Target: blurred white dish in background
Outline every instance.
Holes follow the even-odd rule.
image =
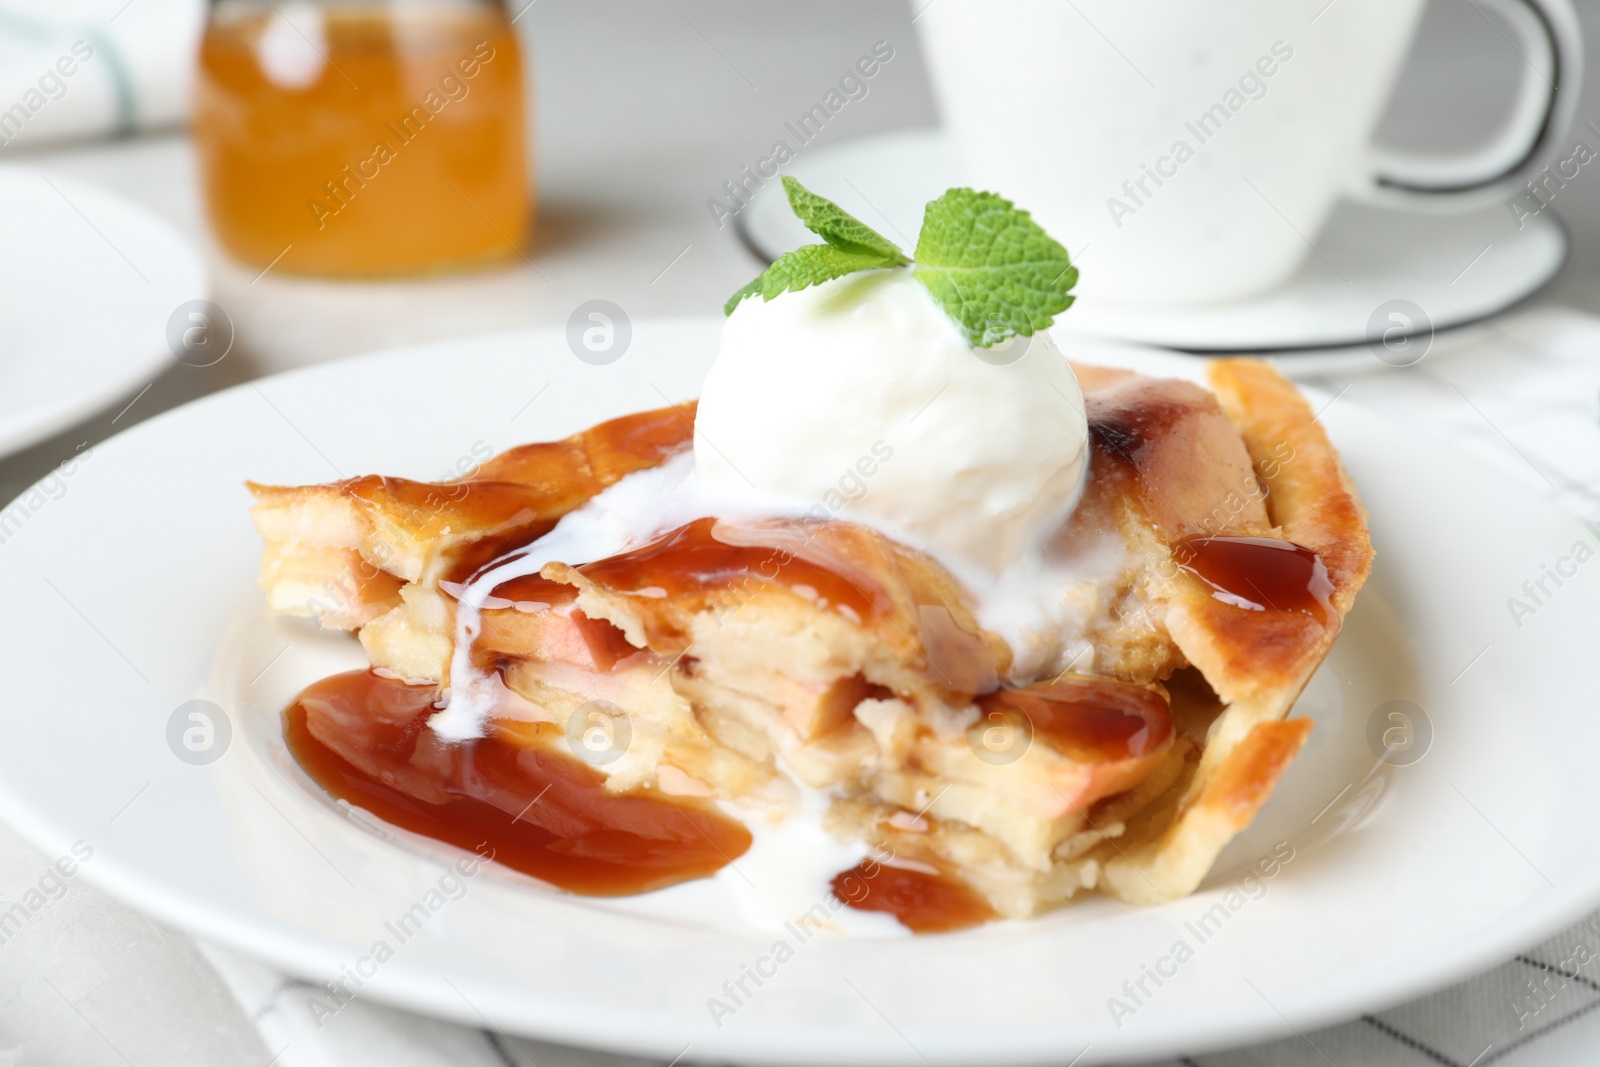
[[[1319,374],[1331,370],[1378,370],[1412,361],[1434,341],[1434,334],[1497,315],[1536,293],[1556,276],[1568,258],[1568,239],[1553,210],[1518,218],[1503,203],[1456,215],[1408,211],[1341,202],[1321,233],[1306,234],[1317,247],[1285,285],[1259,298],[1201,306],[1123,304],[1082,295],[1055,321],[1054,336],[1086,335],[1209,353],[1286,352],[1277,364],[1287,374]],[[933,128],[866,137],[800,154],[785,171],[910,250],[920,227],[925,204],[951,186],[971,183],[943,132]],[[794,218],[778,182],[772,180],[756,192],[734,221],[755,253],[767,260],[816,239]],[[1096,271],[1096,249],[1077,234],[1054,233],[1069,249],[1085,280]],[[1192,265],[1199,272],[1213,268],[1204,262]]]
[[[141,206],[91,185],[32,168],[0,166],[0,455],[22,450],[148,384],[176,360],[168,340],[169,323],[177,312],[185,330],[209,328],[178,312],[182,305],[207,297],[207,280],[200,254],[171,226]]]

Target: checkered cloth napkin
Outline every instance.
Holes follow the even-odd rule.
[[[1467,338],[1443,339],[1420,362],[1404,369],[1369,375],[1331,375],[1309,381],[1342,401],[1352,401],[1445,436],[1484,461],[1538,488],[1589,519],[1600,522],[1600,319],[1559,308],[1544,308],[1500,320]],[[1162,1067],[1357,1067],[1489,1067],[1534,1067],[1600,1061],[1600,916],[1599,911],[1582,923],[1482,975],[1430,996],[1344,1024],[1247,1048],[1182,1057]],[[269,1051],[283,1050],[274,1067],[319,1067],[377,1061],[404,1067],[516,1067],[618,1067],[656,1062],[530,1042],[356,1002],[318,1028],[306,1007],[312,988],[227,952],[207,948],[206,954],[259,1029]]]

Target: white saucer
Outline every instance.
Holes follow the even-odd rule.
[[[1504,599],[1591,534],[1574,517],[1419,433],[1341,401],[1322,415],[1370,511],[1378,562],[1331,656],[1295,708],[1318,726],[1255,823],[1230,846],[1194,897],[1147,909],[1094,898],[1038,919],[930,937],[816,936],[728,1019],[707,1008],[784,936],[738,909],[727,878],[705,880],[630,899],[571,898],[500,869],[479,869],[464,892],[448,866],[460,854],[329,801],[286,756],[280,711],[302,684],[363,662],[353,639],[265,617],[245,479],[294,484],[374,471],[426,479],[518,442],[562,436],[609,416],[696,396],[719,335],[721,319],[636,322],[625,358],[601,367],[579,361],[560,328],[467,339],[323,365],[241,386],[153,418],[100,446],[63,495],[14,534],[0,557],[0,642],[14,667],[0,719],[0,815],[49,856],[90,854],[79,875],[166,922],[306,977],[356,982],[361,996],[500,1030],[690,1062],[758,1064],[1079,1065],[1203,1052],[1333,1023],[1422,994],[1493,965],[1580,918],[1600,903],[1600,822],[1586,818],[1600,733],[1585,664],[1600,633],[1600,566],[1579,569],[1530,619],[1508,615]],[[1084,357],[1168,374],[1200,371],[1199,361],[1086,340]],[[1377,761],[1396,700],[1408,702],[1419,759]],[[214,747],[187,749],[179,740],[198,699],[215,702]],[[431,918],[400,943],[389,926],[427,900]],[[1261,856],[1294,852],[1266,882],[1249,874]],[[1168,968],[1179,939],[1193,949],[1175,976]]]
[[[1134,306],[1081,299],[1056,323],[1058,332],[1115,338],[1200,353],[1305,351],[1305,361],[1331,370],[1328,350],[1354,346],[1347,361],[1382,366],[1367,349],[1375,317],[1389,328],[1386,305],[1403,300],[1422,310],[1422,318],[1409,314],[1417,333],[1452,329],[1493,316],[1528,298],[1555,277],[1565,263],[1569,240],[1552,212],[1527,218],[1521,231],[1502,205],[1462,214],[1400,212],[1346,202],[1339,205],[1297,275],[1281,290],[1252,300],[1225,305],[1185,307]],[[940,130],[916,130],[864,138],[801,153],[785,170],[910,250],[914,247],[925,203],[949,187],[968,183],[955,152]],[[819,240],[795,219],[776,180],[759,189],[735,222],[755,253],[769,261],[787,250]],[[1081,261],[1084,272],[1093,270],[1092,248]]]
[[[33,168],[8,165],[0,168],[0,455],[11,454],[37,442],[150,382],[175,360],[167,340],[168,322],[180,305],[209,295],[201,255],[171,226],[139,205],[94,186]]]

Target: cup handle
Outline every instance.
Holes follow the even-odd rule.
[[[1578,107],[1583,61],[1583,41],[1578,18],[1570,0],[1469,0],[1476,7],[1493,8],[1511,29],[1516,40],[1512,42],[1526,62],[1511,118],[1503,130],[1483,146],[1452,156],[1427,155],[1373,147],[1368,175],[1352,196],[1366,202],[1403,208],[1459,211],[1510,197],[1525,177],[1542,166],[1558,138],[1566,132]]]

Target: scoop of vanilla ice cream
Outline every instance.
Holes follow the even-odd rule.
[[[1045,333],[976,351],[932,295],[906,268],[854,274],[765,301],[757,295],[741,302],[724,325],[717,357],[705,383],[696,416],[695,477],[709,487],[758,490],[815,501],[814,513],[858,519],[993,571],[1002,570],[1051,534],[1077,502],[1086,461],[1087,428],[1081,391],[1064,356]]]

